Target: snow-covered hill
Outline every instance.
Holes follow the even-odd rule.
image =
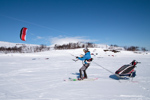
[[[4,42],[0,41],[0,53],[30,53],[37,52],[46,51],[50,50],[50,47],[49,47],[42,45],[26,44],[16,43]]]
[[[26,44],[16,43],[6,42],[0,41],[0,47],[12,47],[17,46],[15,47],[26,46],[30,46],[28,47],[33,46],[38,46],[40,45],[30,44]]]
[[[90,48],[91,53],[95,53],[96,54],[91,56],[95,59],[87,70],[88,78],[98,78],[98,80],[92,81],[77,81],[67,82],[63,80],[69,78],[69,77],[73,78],[77,78],[79,75],[79,69],[82,65],[81,61],[74,62],[73,59],[77,56],[84,53],[82,49],[68,50],[53,50],[44,52],[34,53],[26,53],[22,54],[18,53],[0,54],[0,100],[150,100],[150,59],[150,54],[136,54],[132,52],[122,51],[118,53],[114,53],[110,51],[105,52],[100,48]],[[97,65],[98,64],[106,68],[112,72],[114,72],[123,65],[129,63],[134,59],[142,63],[136,66],[137,76],[132,80],[117,80],[114,74],[113,74]]]

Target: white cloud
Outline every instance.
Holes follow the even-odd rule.
[[[52,45],[58,44],[59,45],[71,43],[84,42],[94,42],[98,40],[93,40],[89,39],[86,37],[68,37],[58,36],[60,37],[56,37],[50,38],[50,41]]]
[[[43,39],[43,37],[39,36],[35,37],[38,39]]]

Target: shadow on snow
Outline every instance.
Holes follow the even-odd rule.
[[[114,73],[113,75],[110,75],[109,78],[116,80],[121,80],[119,79],[125,80],[129,80],[129,78],[123,78],[119,77],[121,78],[117,77]]]

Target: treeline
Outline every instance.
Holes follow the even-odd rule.
[[[148,51],[145,47],[141,47],[141,48],[137,46],[128,46],[130,47],[124,46],[123,48],[128,51]],[[109,47],[120,47],[117,45],[112,45]]]
[[[71,43],[60,45],[55,44],[54,49],[56,50],[71,49],[86,48],[84,47],[91,48],[96,48],[99,46],[93,43],[87,42],[88,43],[83,43],[77,42],[79,43]],[[107,48],[106,49],[116,50],[120,50],[135,51],[149,51],[144,47],[141,48],[137,46],[132,46],[126,47],[128,46],[120,47],[117,45],[111,45]]]
[[[23,44],[25,45],[20,46],[8,47],[0,47],[0,53],[28,53],[39,52],[51,50],[49,49],[51,48],[44,45],[36,46],[30,46]],[[56,50],[71,49],[86,48],[96,48],[99,46],[93,43],[89,43],[91,42],[83,43],[79,42],[77,43],[71,43],[60,45],[55,44],[54,49]],[[148,51],[147,49],[143,47],[141,48],[140,48],[137,46],[132,46],[126,47],[128,46],[123,47],[120,47],[116,45],[112,45],[107,48],[106,46],[106,51],[107,49],[110,50],[120,50],[135,51]]]
[[[125,50],[130,51],[149,51],[144,47],[140,48],[137,46],[132,46],[128,47],[124,47]]]
[[[51,48],[44,45],[36,46],[30,46],[22,45],[24,46],[16,47],[18,46],[10,47],[0,47],[0,52],[3,53],[26,53],[39,52],[51,50],[49,49]]]
[[[87,48],[92,48],[96,47],[96,44],[90,43],[91,42],[83,43],[77,42],[79,43],[72,43],[60,45],[55,44],[54,49],[57,50],[70,49],[75,49],[89,47]]]

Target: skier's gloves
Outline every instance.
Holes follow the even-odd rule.
[[[79,58],[77,57],[76,57],[77,59]]]

